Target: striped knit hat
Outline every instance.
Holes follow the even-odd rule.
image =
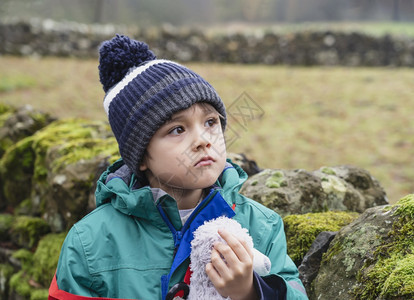
[[[113,39],[104,42],[100,48],[99,70],[101,83],[106,94],[104,100],[104,107],[109,119],[110,125],[118,143],[120,153],[126,165],[139,176],[139,167],[148,144],[155,133],[174,113],[188,108],[199,101],[211,104],[224,118],[222,125],[224,130],[226,123],[226,114],[224,104],[212,86],[200,76],[187,68],[172,61],[157,59],[145,43],[133,40],[126,36],[116,35]]]

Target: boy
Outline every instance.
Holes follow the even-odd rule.
[[[172,299],[175,295],[174,288],[188,276],[192,234],[204,221],[223,216],[232,217],[250,232],[256,249],[268,256],[272,263],[271,275],[262,278],[252,270],[252,253],[245,243],[223,229],[219,233],[226,242],[216,244],[212,250],[211,261],[206,267],[206,273],[220,294],[231,299],[307,299],[296,267],[287,255],[282,219],[276,213],[237,193],[247,176],[239,167],[226,160],[226,150],[223,132],[226,125],[226,113],[222,101],[210,84],[189,69],[170,61],[156,59],[146,44],[118,35],[100,47],[100,77],[105,93],[104,105],[113,132],[117,140],[122,158],[101,175],[96,188],[96,209],[72,227],[63,245],[56,274],[50,289],[50,299],[84,299],[90,297],[136,299]]]

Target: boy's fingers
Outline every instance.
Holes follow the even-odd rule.
[[[240,262],[240,260],[233,250],[229,245],[222,243],[216,243],[213,248],[212,253],[212,259],[214,258],[213,257],[218,260],[219,258],[226,266],[228,265],[233,266],[238,263]],[[219,270],[220,274],[223,274],[220,272]]]
[[[234,252],[240,261],[245,262],[251,260],[253,256],[253,254],[251,250],[248,246],[246,241],[242,240],[240,240],[232,234],[227,231],[221,228],[218,232],[222,238],[226,241],[228,245]]]
[[[211,254],[211,262],[213,266],[216,270],[218,274],[222,277],[226,275],[228,273],[229,269],[227,264],[223,259],[221,256],[219,251],[214,248],[213,247]],[[231,262],[226,258],[226,260],[229,264]]]
[[[209,278],[214,285],[220,282],[221,282],[221,277],[220,275],[215,268],[212,263],[207,263],[205,269],[206,273]]]

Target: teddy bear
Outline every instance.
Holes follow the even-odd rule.
[[[202,299],[217,300],[230,299],[221,296],[217,291],[205,272],[206,264],[211,261],[211,251],[215,242],[225,242],[218,233],[218,230],[223,228],[227,231],[246,241],[248,246],[252,249],[253,255],[253,269],[259,276],[264,276],[270,274],[271,264],[269,258],[254,248],[253,241],[247,229],[243,228],[237,221],[224,216],[206,222],[202,225],[198,227],[194,233],[194,237],[191,243],[190,266],[192,272],[190,280],[188,300],[198,300]]]

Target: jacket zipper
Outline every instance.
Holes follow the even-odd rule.
[[[163,209],[159,203],[157,206],[157,208],[161,216],[168,227],[172,233],[173,238],[174,242],[174,253],[173,255],[174,259],[181,243],[183,236],[189,228],[191,223],[194,219],[197,213],[204,207],[206,202],[214,197],[217,191],[213,189],[202,201],[191,214],[181,229],[182,230],[176,230]],[[162,295],[162,299],[165,299],[168,291],[168,287],[171,274],[161,276]]]
[[[213,197],[217,191],[216,190],[212,190],[201,202],[195,209],[191,214],[190,216],[184,224],[181,230],[176,230],[167,216],[159,203],[157,207],[164,221],[167,225],[172,233],[174,241],[174,257],[176,253],[181,242],[182,237],[189,227],[191,222],[194,218],[195,215],[197,214],[204,202]]]

